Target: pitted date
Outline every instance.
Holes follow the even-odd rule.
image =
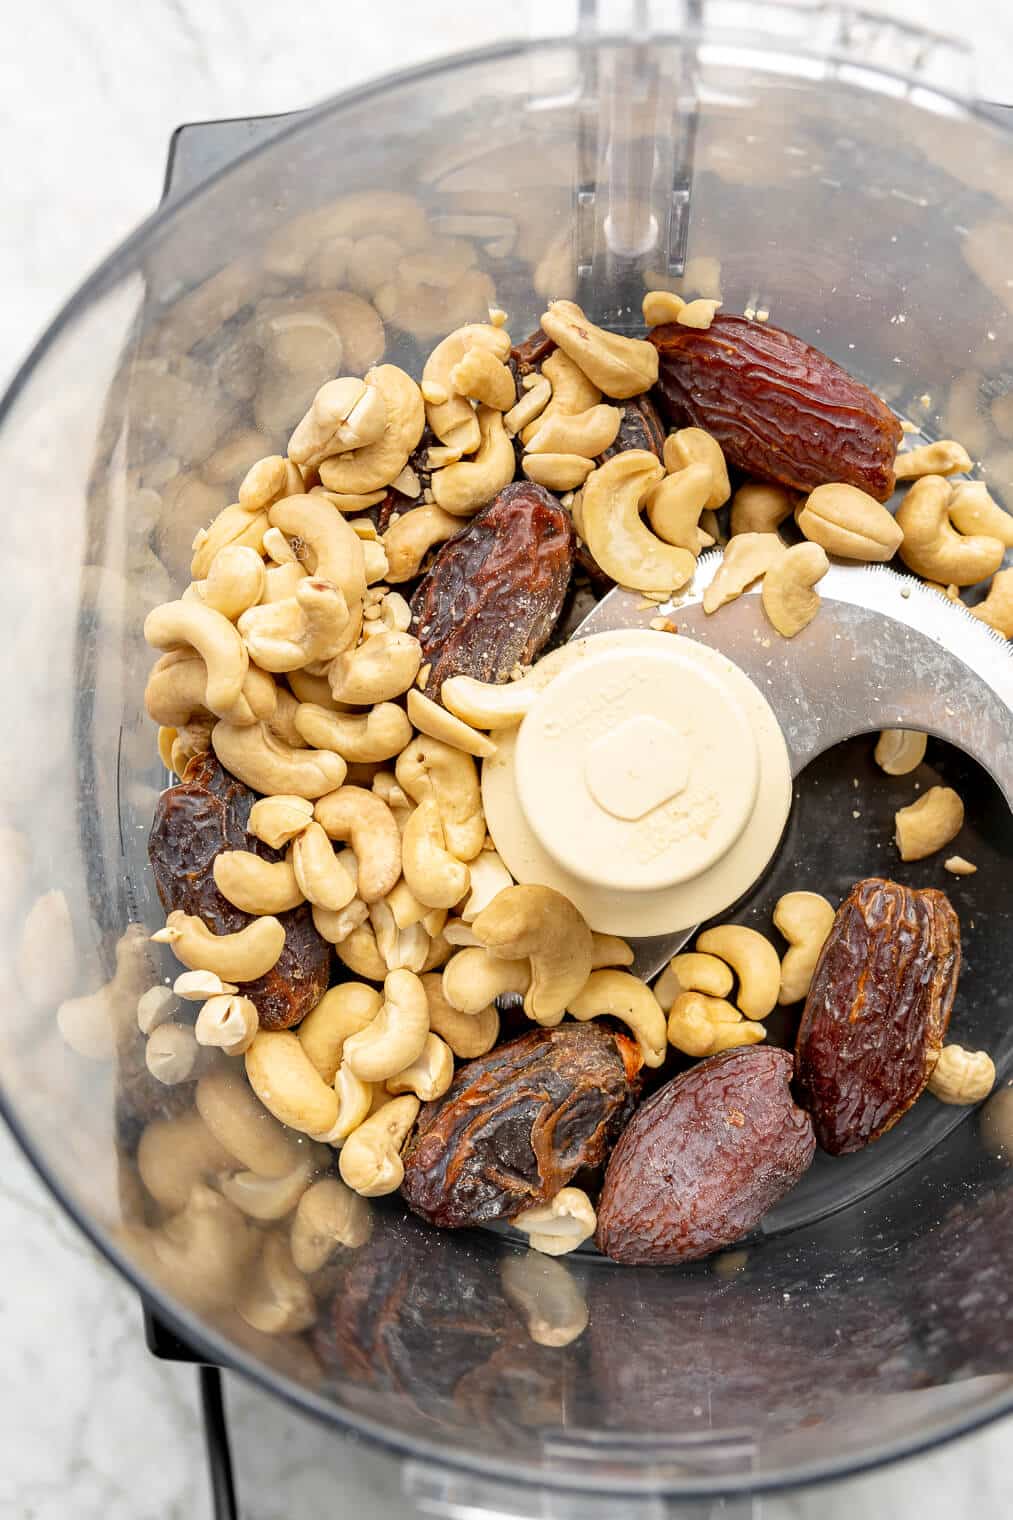
[[[960,921],[945,895],[935,889],[915,890],[884,879],[870,878],[859,882],[839,909],[820,956],[808,994],[796,1046],[796,1089],[800,1102],[810,1111],[820,1147],[834,1155],[855,1151],[888,1131],[914,1103],[926,1084],[940,1053],[951,1013],[961,964]]]
[[[516,374],[520,379],[537,371],[542,363],[556,348],[555,342],[539,327],[519,344],[512,346],[511,359]]]
[[[786,331],[739,317],[718,315],[705,331],[668,323],[652,330],[648,336],[659,350],[660,366],[657,393],[669,421],[676,426],[695,425],[715,436],[729,464],[748,474],[806,492],[830,481],[854,485],[881,501],[887,500],[895,488],[894,462],[902,434],[899,422],[883,401],[824,354]]]
[[[633,449],[651,451],[661,460],[666,433],[666,429],[655,405],[646,393],[625,401],[619,431],[613,444],[600,456],[603,461],[619,453]]]
[[[461,1069],[444,1098],[423,1107],[406,1153],[402,1193],[412,1211],[437,1226],[456,1228],[511,1218],[525,1208],[551,1198],[583,1168],[600,1166],[626,1121],[639,1090],[640,1051],[634,1041],[597,1024],[566,1023],[551,1029],[539,1029],[501,1046]]]
[[[505,682],[516,665],[530,663],[545,646],[563,606],[573,567],[575,536],[570,516],[545,488],[523,480],[507,486],[438,552],[412,598],[412,631],[421,642],[424,662],[431,666],[425,693],[437,700],[443,681],[459,673],[492,683]]]
[[[771,1047],[735,1048],[699,1063],[661,1088],[637,1111],[611,1155],[598,1208],[597,1246],[603,1253],[622,1263],[662,1265],[701,1259],[749,1234],[768,1210],[795,1185],[811,1164],[816,1145],[809,1116],[793,1102],[790,1089],[792,1062],[789,1052]]]
[[[227,902],[215,885],[212,869],[215,856],[225,850],[238,849],[252,852],[272,861],[283,857],[246,832],[247,822],[256,794],[225,770],[211,752],[193,757],[180,783],[161,793],[149,837],[149,856],[160,900],[166,913],[176,910],[199,916],[215,934],[233,933],[251,921],[251,916]],[[278,915],[287,935],[278,963],[264,976],[241,987],[257,1007],[261,1025],[268,1030],[285,1029],[299,1022],[327,991],[331,949],[315,929],[308,904]]]

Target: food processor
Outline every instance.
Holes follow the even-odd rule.
[[[142,1133],[193,1113],[192,1088],[151,1080],[135,1015],[140,994],[173,974],[166,951],[146,938],[163,920],[146,860],[147,828],[165,776],[141,702],[151,658],[140,631],[147,612],[187,582],[191,540],[226,504],[249,462],[283,445],[326,371],[360,374],[381,357],[415,375],[441,336],[502,306],[516,340],[536,327],[547,298],[574,298],[595,322],[638,335],[645,289],[690,289],[798,332],[872,387],[924,438],[960,438],[995,497],[1013,503],[1013,139],[1001,113],[970,98],[970,57],[960,45],[842,7],[690,1],[683,5],[582,6],[576,35],[523,41],[394,76],[291,119],[185,128],[175,141],[165,205],[82,286],[15,378],[0,423],[18,598],[5,634],[12,709],[3,737],[3,1026],[0,1032],[0,1103],[26,1154],[95,1244],[136,1285],[154,1318],[153,1338],[254,1379],[300,1409],[385,1448],[412,1502],[437,1515],[669,1514],[702,1499],[735,1498],[842,1475],[925,1448],[1013,1409],[1013,1316],[1007,1256],[1013,1243],[1010,943],[1011,812],[976,723],[976,686],[941,691],[930,659],[903,680],[890,650],[856,645],[889,710],[862,735],[846,722],[797,769],[781,843],[732,916],[759,920],[789,888],[845,895],[856,878],[890,866],[891,816],[909,792],[870,762],[879,727],[935,729],[926,692],[953,706],[968,752],[933,741],[915,782],[952,784],[966,801],[966,849],[980,869],[949,887],[969,949],[951,1032],[993,1053],[999,1082],[983,1110],[922,1107],[868,1151],[818,1163],[736,1251],[680,1269],[622,1268],[586,1249],[525,1276],[517,1240],[497,1231],[430,1231],[394,1197],[369,1202],[356,1235],[312,1275],[313,1325],[286,1330],[286,1283],[271,1272],[269,1219],[256,1227],[264,1256],[239,1263],[208,1199],[181,1225],[172,1280],[154,1276],[142,1242],[157,1209],[137,1164]],[[909,622],[957,653],[993,696],[1005,690],[1006,647],[987,637],[932,592],[913,589]],[[754,645],[749,596],[727,612],[726,633],[787,710],[788,656]],[[112,1034],[83,1051],[61,1038],[55,1008],[99,989]],[[167,1155],[164,1198],[186,1198],[202,1163],[181,1151]],[[236,1304],[254,1271],[263,1308],[243,1317]],[[938,885],[928,860],[905,868],[912,886]],[[773,1017],[772,1044],[792,1034]]]

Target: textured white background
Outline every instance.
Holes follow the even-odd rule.
[[[503,14],[534,15],[542,32],[573,14],[573,0],[539,0],[515,7],[407,0],[106,0],[5,0],[5,45],[0,54],[0,155],[4,201],[0,233],[0,382],[85,273],[157,203],[170,131],[182,121],[295,109],[379,73],[502,36]],[[4,1131],[0,1131],[0,1335],[3,1405],[0,1427],[0,1520],[203,1520],[208,1513],[193,1371],[154,1363],[143,1347],[138,1304],[52,1204]],[[255,1480],[248,1491],[249,1520],[294,1520],[347,1514],[392,1515],[397,1477],[373,1464],[359,1468],[362,1487],[350,1491],[350,1454],[331,1436],[291,1421],[258,1393],[232,1387],[240,1452]],[[766,1520],[834,1520],[859,1513],[899,1520],[986,1520],[1013,1512],[1008,1423],[885,1474],[765,1504]],[[1013,19],[1008,0],[978,0],[957,9],[946,0],[894,0],[879,9],[942,31],[966,27],[979,52],[979,93],[994,100],[1013,99]]]

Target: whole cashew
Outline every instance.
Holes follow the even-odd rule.
[[[428,1033],[421,1055],[385,1083],[388,1091],[394,1095],[409,1092],[425,1102],[433,1101],[443,1095],[451,1085],[454,1073],[454,1055],[449,1045],[435,1033]]]
[[[209,998],[203,1005],[195,1022],[194,1031],[198,1044],[206,1047],[221,1048],[229,1056],[243,1054],[252,1043],[259,1029],[259,1016],[255,1005],[249,998],[233,995],[217,995]]]
[[[168,943],[177,959],[191,969],[214,972],[225,981],[239,983],[257,980],[273,968],[280,956],[285,940],[285,930],[277,918],[271,915],[256,918],[234,934],[215,935],[200,918],[176,910],[168,915],[166,927],[151,937],[155,942]]]
[[[477,937],[494,955],[509,959],[530,957],[532,981],[525,998],[525,1009],[529,1017],[546,1026],[557,1024],[591,977],[593,946],[591,932],[578,910],[560,893],[541,885],[519,885],[505,889],[475,918],[472,927]],[[594,975],[602,977],[611,973],[599,972]],[[448,1000],[455,1001],[447,990]]]
[[[730,1002],[694,991],[684,991],[675,998],[668,1018],[667,1039],[672,1046],[686,1054],[699,1058],[717,1054],[726,1049],[757,1043],[765,1039],[765,1029],[761,1023],[748,1020]]]
[[[988,593],[983,601],[970,609],[972,615],[983,621],[1007,639],[1013,638],[1013,569],[999,570],[993,576]]]
[[[978,1103],[990,1094],[995,1084],[996,1070],[992,1058],[982,1051],[970,1051],[959,1045],[945,1045],[928,1080],[928,1090],[940,1101],[948,1104],[963,1105]]]
[[[368,1205],[337,1178],[325,1178],[312,1184],[301,1197],[293,1219],[290,1240],[293,1261],[299,1271],[310,1274],[320,1270],[327,1262],[337,1245],[357,1250],[368,1241],[371,1233],[371,1221]]]
[[[194,1102],[200,1117],[217,1142],[244,1167],[264,1177],[280,1178],[289,1175],[297,1165],[302,1152],[298,1140],[272,1117],[254,1095],[247,1080],[232,1066],[221,1065],[198,1080]]]
[[[293,597],[252,607],[240,616],[238,626],[250,655],[262,669],[282,673],[333,658],[344,648],[347,639],[350,617],[348,606],[342,591],[319,577],[306,577],[298,583]]]
[[[418,804],[430,795],[435,801],[446,838],[446,847],[458,861],[468,862],[474,859],[483,848],[486,832],[477,767],[470,756],[437,739],[420,734],[402,752],[395,765],[396,779],[408,796]]]
[[[473,345],[451,371],[450,380],[454,391],[483,405],[490,406],[504,413],[514,405],[516,398],[516,388],[513,374],[507,366],[490,351]]]
[[[220,613],[202,604],[188,601],[176,601],[155,608],[145,617],[144,639],[156,648],[171,649],[180,645],[192,646],[203,659],[207,672],[205,705],[219,717],[229,717],[240,702],[249,663],[246,647],[235,627]]]
[[[425,989],[418,976],[408,970],[400,969],[387,973],[384,983],[384,1001],[380,1011],[366,1028],[345,1038],[342,1060],[362,1081],[383,1082],[394,1076],[417,1059],[423,1052],[429,1032],[428,1006]]]
[[[497,997],[507,994],[525,995],[529,990],[533,976],[528,958],[509,960],[499,958],[483,948],[465,948],[453,955],[444,968],[442,978],[442,993],[447,1004],[464,1015],[477,1016],[492,1004]]]
[[[291,863],[287,860],[272,862],[248,851],[231,850],[222,852],[215,857],[212,868],[215,885],[228,901],[245,912],[256,914],[278,914],[297,907],[304,899]]]
[[[705,931],[696,941],[696,949],[714,955],[727,962],[736,974],[739,982],[738,1006],[748,1019],[762,1020],[767,1017],[777,1003],[781,981],[781,965],[776,949],[764,935],[745,926],[726,924]]]
[[[260,459],[250,466],[238,490],[238,504],[248,512],[257,512],[268,509],[275,502],[283,497],[299,493],[303,490],[303,480],[297,464],[280,455],[271,455]]]
[[[263,1178],[250,1171],[235,1172],[222,1178],[219,1185],[222,1194],[248,1217],[264,1222],[274,1221],[287,1217],[296,1207],[309,1185],[315,1169],[315,1160],[308,1154],[303,1156],[290,1175],[277,1179]]]
[[[568,1253],[593,1235],[597,1224],[596,1213],[586,1193],[577,1187],[564,1187],[548,1202],[531,1206],[513,1217],[509,1222],[515,1228],[528,1235],[531,1248],[550,1256],[556,1256]]]
[[[145,1265],[155,1278],[196,1310],[225,1309],[233,1304],[242,1286],[252,1253],[256,1248],[257,1236],[237,1208],[219,1193],[198,1182],[193,1187],[183,1209],[169,1219],[144,1242],[151,1254]]]
[[[362,543],[353,528],[325,498],[311,494],[287,497],[275,503],[269,513],[270,523],[292,539],[298,539],[307,546],[313,558],[312,575],[340,590],[345,599],[350,617],[354,620],[366,590],[366,574]]]
[[[483,682],[469,676],[454,676],[445,681],[441,690],[441,699],[449,711],[469,725],[485,729],[510,728],[519,724],[534,704],[544,684],[533,672],[520,681],[498,685]]]
[[[732,537],[746,533],[774,533],[783,521],[790,516],[794,508],[796,498],[789,490],[778,485],[748,481],[736,490],[732,499],[730,522],[730,533]]]
[[[700,516],[712,491],[712,474],[710,465],[694,461],[676,473],[667,475],[652,488],[647,497],[647,514],[652,528],[659,538],[670,544],[687,550],[695,556],[712,543],[712,538],[699,527]]]
[[[292,794],[313,800],[342,785],[347,769],[344,760],[331,752],[293,748],[275,735],[263,724],[241,728],[226,722],[218,722],[212,732],[212,747],[224,767],[256,792],[268,797],[281,793]]]
[[[764,576],[761,594],[763,609],[770,623],[784,638],[791,638],[800,632],[812,621],[819,609],[820,597],[812,588],[829,571],[829,561],[825,550],[817,543],[804,543],[793,546],[777,557]]]
[[[207,702],[207,667],[199,655],[181,651],[174,651],[161,657],[152,668],[146,685],[144,697],[146,713],[154,722],[178,730],[209,713]],[[276,709],[277,691],[274,680],[265,672],[250,665],[244,678],[240,695],[229,720],[239,726],[247,726],[272,717]]]
[[[300,1024],[297,1035],[309,1060],[325,1083],[333,1084],[342,1060],[344,1042],[349,1036],[366,1028],[381,1010],[383,999],[375,988],[359,982],[344,982],[330,989]]]
[[[607,968],[632,966],[635,958],[632,948],[625,940],[617,936],[592,932],[592,970]]]
[[[316,1318],[316,1304],[311,1290],[302,1275],[295,1268],[287,1242],[280,1235],[272,1234],[265,1239],[260,1256],[251,1273],[245,1275],[241,1291],[236,1298],[236,1309],[241,1318],[255,1330],[266,1335],[294,1335],[309,1328]]]
[[[91,994],[62,1001],[57,1008],[57,1022],[62,1038],[78,1054],[88,1059],[102,1060],[112,1058],[118,1046],[133,1032],[139,1001],[152,980],[152,966],[145,929],[139,925],[130,925],[116,943],[114,975],[104,985]]]
[[[702,603],[705,613],[710,614],[740,595],[757,579],[766,575],[779,558],[787,552],[785,546],[776,533],[743,533],[731,539],[723,555],[719,569],[705,591]]]
[[[363,1197],[380,1196],[395,1192],[403,1181],[404,1169],[400,1153],[419,1111],[419,1100],[412,1095],[393,1098],[368,1118],[351,1134],[340,1152],[338,1169],[345,1183]]]
[[[525,444],[527,452],[531,454],[571,454],[593,459],[605,452],[614,443],[619,431],[621,416],[619,408],[605,404],[597,404],[579,413],[569,414],[559,411],[543,416]]]
[[[195,1184],[208,1182],[218,1174],[235,1166],[235,1158],[208,1129],[199,1113],[187,1111],[174,1118],[152,1120],[143,1129],[137,1151],[137,1167],[142,1182],[156,1202],[167,1212],[174,1213],[184,1208]]]
[[[982,481],[953,482],[949,514],[951,522],[958,532],[966,535],[981,534],[997,539],[1007,548],[1013,547],[1013,515],[1006,511],[991,497],[986,484]]]
[[[311,801],[301,796],[280,794],[260,798],[251,808],[247,823],[247,832],[275,849],[282,848],[306,828],[313,819],[313,806]]]
[[[435,799],[430,796],[423,799],[409,817],[402,838],[402,860],[405,879],[411,892],[429,908],[450,908],[466,894],[469,888],[470,877],[469,868],[446,849],[445,833]]]
[[[695,556],[687,550],[666,545],[645,527],[639,516],[644,495],[663,477],[663,468],[654,455],[642,450],[629,450],[612,457],[590,475],[583,489],[582,504],[583,536],[592,555],[603,571],[619,584],[640,591],[674,591],[687,583],[695,572]]]
[[[291,864],[295,878],[304,897],[316,907],[336,913],[346,908],[356,895],[357,884],[340,862],[325,831],[318,822],[312,822],[293,840],[290,850]]]
[[[827,483],[813,490],[797,514],[797,524],[806,539],[841,557],[862,562],[884,562],[891,559],[900,545],[904,533],[897,521],[879,501],[856,487],[842,483]]]
[[[703,429],[688,426],[668,435],[663,446],[663,462],[667,473],[675,475],[696,465],[705,465],[710,473],[711,487],[703,505],[704,509],[714,511],[723,506],[731,497],[731,488],[723,452],[717,440]]]
[[[442,391],[445,400],[426,403],[426,416],[430,428],[442,443],[464,454],[471,453],[479,447],[480,435],[476,415],[463,394],[459,392],[452,378],[453,371],[472,350],[482,350],[504,365],[510,353],[510,337],[503,329],[484,324],[473,324],[458,329],[443,339],[429,355],[422,372],[422,387]]]
[[[783,895],[776,904],[773,913],[774,924],[788,942],[789,947],[781,963],[781,981],[777,1002],[787,1005],[800,1001],[807,996],[820,954],[834,922],[835,910],[829,901],[818,893],[797,891]]]
[[[407,694],[407,715],[412,725],[423,734],[436,739],[477,758],[487,758],[496,752],[496,744],[485,735],[466,724],[413,687]],[[410,733],[398,748],[403,750],[410,737]]]
[[[302,1133],[313,1135],[328,1131],[337,1120],[338,1104],[334,1089],[323,1081],[307,1056],[296,1034],[290,1031],[268,1031],[260,1030],[245,1055],[246,1073],[253,1091],[268,1110],[283,1124]]]
[[[202,588],[202,602],[233,622],[245,611],[259,602],[264,594],[266,573],[263,559],[255,550],[247,546],[230,544],[219,550],[212,562]]]
[[[264,534],[269,525],[266,511],[257,509],[251,510],[238,503],[233,503],[222,510],[207,529],[201,529],[194,538],[190,569],[192,578],[196,581],[204,580],[217,553],[228,544],[245,545],[260,553]]]
[[[435,545],[445,542],[461,529],[460,520],[433,503],[423,505],[406,512],[390,524],[382,538],[388,561],[387,580],[395,584],[414,579],[418,574],[425,556]]]
[[[377,441],[348,453],[324,460],[320,466],[321,481],[329,490],[341,492],[366,492],[389,486],[404,468],[410,455],[421,439],[426,419],[422,395],[416,382],[402,370],[394,365],[384,364],[369,370],[365,377],[366,384],[376,389],[386,408],[386,421],[383,434]]]
[[[443,992],[443,976],[435,972],[427,972],[420,977],[427,995],[430,1031],[444,1040],[456,1057],[469,1060],[484,1054],[493,1048],[499,1035],[500,1020],[496,1007],[491,1002],[475,1014],[463,1013],[448,1002]]]
[[[636,1036],[646,1065],[653,1068],[662,1065],[667,1051],[666,1021],[664,1012],[651,989],[637,977],[623,970],[598,970],[590,973],[581,991],[568,999],[568,1010],[574,1018],[583,1021],[604,1015],[615,1017],[626,1024]]]
[[[927,745],[927,734],[912,730],[885,730],[880,733],[874,752],[874,760],[887,775],[896,776],[908,774],[916,769],[924,761]]]
[[[940,475],[926,475],[914,483],[897,512],[896,520],[904,533],[899,555],[915,573],[943,584],[972,585],[998,570],[1004,557],[1004,546],[1001,540],[987,535],[961,536],[950,523],[949,513],[954,487]]]
[[[957,792],[947,787],[933,786],[913,803],[895,812],[896,842],[902,860],[909,861],[923,859],[941,849],[959,834],[964,822],[964,806]]]
[[[401,839],[395,819],[389,807],[375,794],[360,787],[344,786],[321,798],[315,809],[315,818],[330,838],[350,841],[358,862],[358,895],[368,904],[378,901],[393,888],[401,873]]]
[[[455,517],[471,516],[513,480],[516,463],[513,444],[504,429],[502,413],[491,407],[480,406],[476,414],[481,442],[473,457],[437,470],[431,475],[431,487],[436,505]]]
[[[897,480],[901,481],[933,475],[945,477],[957,473],[963,473],[972,469],[973,465],[969,455],[961,444],[952,440],[938,440],[930,444],[922,445],[911,450],[898,453],[894,463],[894,472]]]
[[[580,307],[571,301],[552,301],[541,319],[541,328],[605,394],[617,399],[626,399],[650,389],[658,378],[658,349],[646,341],[627,338],[597,327],[589,321]]]
[[[403,750],[412,738],[412,725],[403,709],[392,703],[382,701],[365,714],[337,713],[311,703],[300,704],[295,713],[295,727],[305,742],[319,749],[332,750],[350,763],[373,763],[392,758]],[[409,704],[413,693],[409,691]]]
[[[380,391],[359,378],[342,377],[327,382],[318,390],[308,410],[295,429],[289,441],[289,457],[306,470],[316,469],[325,459],[378,442],[383,434],[387,419],[386,404]]]
[[[565,453],[546,453],[523,456],[522,467],[526,477],[550,490],[561,492],[572,490],[584,484],[595,468],[594,461],[581,455]]]
[[[407,633],[386,631],[355,649],[337,657],[331,664],[329,673],[332,695],[336,701],[362,706],[388,701],[408,690],[414,682],[422,661],[421,646],[417,638]]]
[[[587,1300],[571,1272],[561,1264],[534,1250],[522,1255],[505,1255],[500,1262],[500,1277],[506,1297],[524,1316],[530,1338],[537,1345],[558,1348],[575,1342],[587,1327],[589,1316]]]
[[[711,997],[723,999],[732,991],[733,973],[727,963],[712,955],[690,952],[673,957],[655,984],[654,992],[662,1007],[669,1009],[681,992],[692,991],[701,992]]]

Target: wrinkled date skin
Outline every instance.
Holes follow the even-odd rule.
[[[599,1204],[596,1243],[602,1252],[618,1262],[648,1265],[674,1264],[704,1258],[749,1234],[767,1211],[795,1185],[811,1164],[816,1145],[809,1116],[791,1099],[791,1053],[770,1047],[735,1048],[703,1061],[663,1086],[637,1111],[611,1155]]]
[[[551,1198],[583,1168],[600,1166],[629,1116],[639,1089],[640,1052],[634,1041],[594,1023],[570,1024],[531,1032],[464,1066],[443,1098],[423,1106],[406,1152],[402,1194],[413,1212],[439,1227],[459,1228],[510,1218],[526,1208]]]
[[[666,429],[655,405],[646,393],[629,399],[623,403],[623,415],[615,442],[599,457],[603,461],[620,453],[633,449],[650,451],[660,460],[663,454]]]
[[[519,344],[514,345],[511,351],[511,360],[517,377],[521,378],[538,371],[542,363],[556,348],[555,342],[539,327]]]
[[[674,426],[694,425],[714,435],[730,464],[752,476],[807,492],[826,482],[843,482],[857,487],[886,502],[895,488],[894,462],[902,435],[900,424],[885,403],[820,351],[778,328],[739,317],[718,315],[706,331],[666,323],[648,334],[659,351],[660,369],[657,390],[663,409]]]
[[[493,684],[506,681],[516,664],[529,664],[545,646],[562,608],[573,569],[575,536],[570,516],[546,489],[526,481],[509,484],[458,533],[440,548],[412,598],[412,632],[421,640],[423,661],[431,666],[426,688],[426,695],[436,701],[444,680],[462,673]]]
[[[284,857],[247,833],[248,816],[258,796],[224,769],[212,753],[204,753],[190,760],[181,783],[161,793],[149,837],[149,856],[159,896],[166,913],[176,910],[199,916],[215,934],[233,933],[250,922],[252,916],[231,905],[218,890],[211,873],[215,856],[224,850],[242,849],[273,861]],[[299,1022],[327,991],[331,949],[315,929],[308,904],[278,915],[287,933],[280,960],[263,978],[242,985],[242,992],[255,1003],[263,1029],[283,1030]]]
[[[959,919],[945,895],[935,889],[915,890],[880,878],[859,881],[840,908],[815,970],[796,1044],[796,1093],[812,1116],[817,1138],[823,1150],[835,1155],[855,1151],[888,1131],[920,1096],[936,1063],[949,1021],[959,974],[961,955]]]

